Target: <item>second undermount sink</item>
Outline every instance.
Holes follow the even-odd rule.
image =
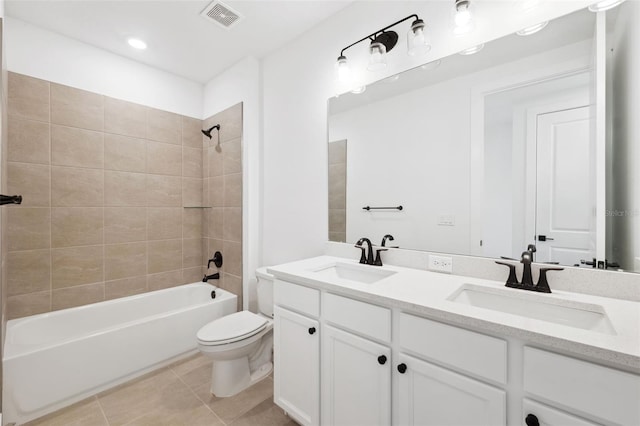
[[[363,265],[338,262],[332,262],[312,271],[317,274],[318,277],[329,279],[338,279],[359,282],[359,283],[370,284],[374,283],[395,274],[397,272],[376,266]]]
[[[480,308],[492,310],[581,329],[590,330],[606,334],[616,335],[616,333],[603,307],[599,305],[564,299],[550,298],[542,294],[533,293],[520,290],[512,291],[499,288],[486,287],[470,284],[464,284],[449,297],[450,301]]]

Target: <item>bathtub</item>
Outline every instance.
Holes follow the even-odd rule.
[[[206,323],[236,311],[237,296],[217,288],[214,300],[211,293],[214,287],[204,283],[195,283],[133,296],[12,320],[7,323],[3,363],[3,424],[22,423],[56,410],[160,367],[180,358],[197,352],[196,332]]]

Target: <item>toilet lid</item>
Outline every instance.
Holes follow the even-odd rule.
[[[200,329],[197,334],[197,338],[201,343],[210,345],[231,343],[251,336],[259,332],[265,328],[267,324],[267,319],[248,311],[241,311],[220,318],[209,323]]]

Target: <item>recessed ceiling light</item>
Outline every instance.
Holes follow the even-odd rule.
[[[538,24],[528,27],[516,32],[517,35],[522,36],[526,36],[534,34],[538,32],[547,26],[548,22],[549,21],[545,21]]]
[[[623,2],[625,0],[603,0],[589,6],[589,10],[593,12],[596,12],[605,11],[612,8],[617,6]]]
[[[460,55],[471,55],[477,53],[483,49],[484,47],[484,43],[479,45],[478,45],[464,50],[459,52]]]
[[[138,49],[143,50],[147,48],[147,43],[142,40],[134,38],[129,38],[127,41],[130,46],[136,49]]]

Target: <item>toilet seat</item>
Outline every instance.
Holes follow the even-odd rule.
[[[203,327],[198,331],[197,336],[198,342],[203,345],[210,346],[224,345],[246,339],[260,332],[266,328],[268,324],[267,319],[261,316],[248,311],[241,311],[223,317],[213,321]]]

